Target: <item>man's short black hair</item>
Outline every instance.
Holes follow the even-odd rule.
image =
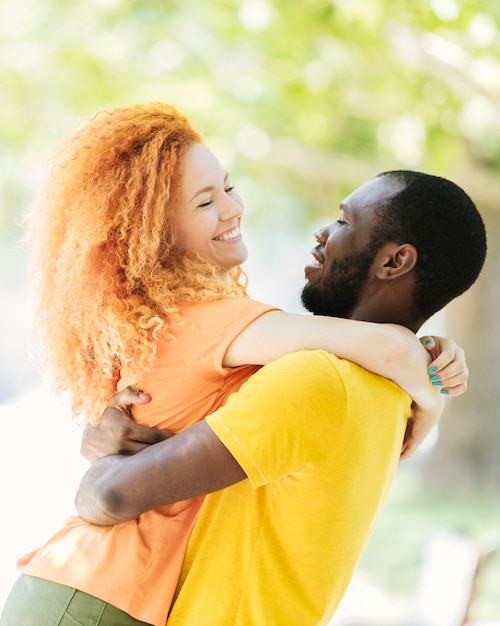
[[[403,189],[391,197],[389,201],[377,207],[378,222],[370,248],[377,249],[386,242],[414,244],[418,254],[414,300],[415,314],[426,319],[469,288],[477,279],[485,260],[487,247],[485,227],[482,218],[470,197],[456,184],[442,177],[406,170],[383,172],[379,177],[389,176],[403,184]]]

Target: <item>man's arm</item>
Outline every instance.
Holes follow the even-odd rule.
[[[192,426],[168,440],[152,445],[133,456],[109,456],[96,461],[83,477],[75,501],[79,515],[89,522],[100,525],[111,525],[137,518],[141,513],[154,508],[216,491],[236,483],[246,478],[245,473],[231,454],[204,421]],[[111,402],[120,401],[118,393]]]
[[[254,488],[288,475],[310,459],[311,441],[318,442],[323,455],[330,454],[330,445],[325,445],[325,438],[333,447],[335,437],[342,429],[343,414],[335,417],[346,406],[345,391],[340,375],[331,358],[323,352],[303,352],[286,356],[260,369],[237,392],[232,394],[225,405],[202,421],[165,441],[155,444],[133,456],[111,456],[95,463],[84,477],[75,502],[81,516],[91,522],[106,525],[134,519],[144,511],[225,488],[249,477]],[[123,392],[113,397],[102,418],[106,422],[106,413],[129,408],[135,399]],[[322,427],[327,420],[328,432]]]

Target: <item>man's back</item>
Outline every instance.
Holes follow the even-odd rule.
[[[393,479],[410,410],[410,398],[393,383],[369,373],[355,365],[322,352],[303,352],[286,356],[268,365],[250,379],[225,407],[206,419],[210,426],[235,457],[250,478],[231,487],[207,496],[189,545],[175,603],[168,621],[169,626],[190,626],[203,623],[225,626],[315,625],[327,623],[341,599],[372,530]]]

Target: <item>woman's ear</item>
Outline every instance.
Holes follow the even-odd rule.
[[[382,279],[389,280],[401,277],[406,275],[413,271],[417,262],[418,254],[414,245],[410,244],[387,244],[383,250],[383,256],[380,264],[376,272],[377,278]]]

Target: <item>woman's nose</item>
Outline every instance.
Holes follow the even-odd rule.
[[[220,213],[220,219],[224,221],[228,220],[233,219],[242,215],[243,211],[243,203],[240,197],[232,191],[232,194],[225,197]]]

